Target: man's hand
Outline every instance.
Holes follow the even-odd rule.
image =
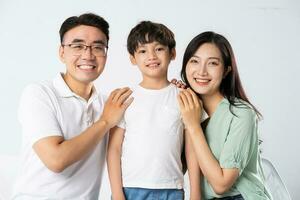
[[[111,128],[117,125],[121,119],[125,111],[132,102],[133,101],[133,97],[128,98],[132,93],[132,92],[128,87],[124,87],[126,88],[117,89],[112,92],[111,93],[108,99],[105,104],[102,115],[101,116],[99,120],[100,121],[104,121],[109,124],[107,125]]]

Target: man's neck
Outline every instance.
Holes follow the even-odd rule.
[[[63,75],[63,78],[66,83],[71,90],[73,92],[79,96],[83,98],[87,101],[88,101],[92,93],[93,83],[84,83],[77,81],[66,75]]]
[[[149,78],[143,78],[142,82],[140,84],[143,88],[157,90],[167,87],[170,83],[167,79],[168,78],[162,78],[164,79],[158,78],[159,79]]]

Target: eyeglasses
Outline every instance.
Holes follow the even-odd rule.
[[[70,48],[72,54],[78,56],[84,54],[87,49],[90,48],[92,54],[97,57],[105,57],[107,54],[108,47],[102,44],[87,45],[83,44],[78,44],[72,43],[74,44],[62,44],[63,48],[64,47],[66,46]]]

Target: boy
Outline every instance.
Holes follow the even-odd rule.
[[[175,42],[173,33],[164,25],[147,21],[143,21],[132,29],[128,37],[127,43],[127,47],[132,64],[137,65],[142,75],[142,82],[137,86],[132,89],[133,93],[134,101],[125,113],[123,120],[119,125],[111,130],[107,157],[109,176],[111,184],[112,196],[113,200],[148,200],[152,199],[169,200],[180,200],[184,199],[182,166],[181,159],[181,155],[184,141],[183,126],[181,121],[179,109],[176,98],[179,90],[167,80],[168,65],[175,57]],[[196,199],[200,199],[199,188],[199,171],[195,162],[191,158],[191,152],[190,145],[186,144],[186,155],[189,172],[194,174],[191,180],[191,194]]]

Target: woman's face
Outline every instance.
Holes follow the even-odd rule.
[[[216,95],[220,94],[220,85],[224,76],[224,66],[220,50],[218,48],[215,44],[209,43],[205,43],[200,46],[192,57],[188,60],[186,67],[186,73],[187,79],[190,85],[194,91],[202,96],[209,96]]]

